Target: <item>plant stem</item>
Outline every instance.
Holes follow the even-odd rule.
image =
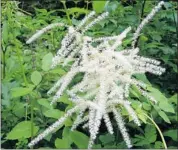
[[[176,17],[174,13],[174,10],[172,9],[173,16],[174,22],[176,29],[177,37],[178,35],[178,27],[176,21]],[[177,13],[178,15],[178,12]]]
[[[33,138],[33,132],[34,134],[33,130],[34,131],[33,127],[34,117],[34,98],[32,94],[31,98],[30,103],[31,108],[30,106],[31,110],[31,141]],[[36,66],[35,61],[36,61],[35,52],[33,48],[32,55],[32,70],[36,70]]]
[[[142,4],[142,7],[140,19],[140,23],[141,23],[143,18],[145,5],[146,1],[147,0],[144,0]],[[135,42],[135,47],[137,47],[139,41],[140,35],[137,39],[136,44]]]
[[[65,1],[62,1],[64,7],[67,17],[69,25],[72,25],[72,22],[69,15],[66,5]]]
[[[34,101],[32,96],[30,102],[31,102],[30,106],[31,104],[31,140],[33,139],[34,127],[33,129],[34,116],[34,109],[33,111],[34,105]],[[32,148],[33,150],[33,147]]]
[[[86,1],[87,5],[86,10],[87,8],[86,16],[88,14],[88,10],[89,2],[88,0]]]
[[[1,48],[1,58],[2,64],[3,66],[1,67],[3,67],[1,75],[1,79],[4,79],[5,77],[5,50],[4,52]]]
[[[167,148],[167,146],[163,135],[160,129],[153,119],[146,114],[144,112],[144,114],[154,125],[157,129],[161,137],[163,144],[165,148],[166,150]]]
[[[21,69],[24,82],[26,87],[28,87],[28,83],[26,78],[25,73],[24,67],[22,62],[20,53],[18,48],[16,48],[16,50],[19,62],[20,62]]]
[[[17,11],[20,11],[28,15],[32,16],[32,14],[22,9],[18,8]]]

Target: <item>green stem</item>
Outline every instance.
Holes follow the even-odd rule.
[[[156,123],[155,123],[153,119],[148,116],[148,115],[144,113],[144,114],[154,125],[157,129],[160,135],[165,148],[166,150],[167,148],[167,146],[163,135],[160,129]]]
[[[178,37],[178,27],[176,21],[176,17],[174,13],[174,10],[172,9],[173,16],[175,27],[176,25],[176,31]],[[177,13],[178,15],[178,12]]]
[[[1,55],[2,67],[3,67],[2,69],[2,73],[1,76],[2,74],[1,78],[4,79],[5,77],[5,53],[2,49],[1,51]]]
[[[64,7],[67,17],[69,25],[72,25],[72,21],[71,20],[66,6],[65,1],[62,1]]]
[[[34,115],[34,109],[33,111],[34,105],[33,98],[32,96],[30,101],[31,103],[31,141],[33,138],[33,132],[34,134],[33,130],[35,129],[33,129]]]
[[[144,12],[146,1],[147,0],[144,0],[142,4],[142,7],[140,19],[140,23],[141,23],[143,18]],[[140,35],[137,39],[136,44],[135,42],[135,47],[139,46],[138,45],[138,41],[139,43]]]
[[[88,14],[88,10],[89,2],[88,0],[86,1],[87,5],[86,10],[87,8],[86,16]]]
[[[18,8],[17,11],[20,11],[28,15],[32,16],[32,14],[22,9]]]
[[[28,83],[26,78],[25,73],[24,67],[22,62],[20,53],[18,48],[16,48],[18,59],[20,63],[22,74],[24,82],[26,87],[28,87]]]

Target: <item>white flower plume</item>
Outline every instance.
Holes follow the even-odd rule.
[[[110,134],[114,133],[111,120],[109,115],[112,113],[125,142],[128,148],[132,147],[131,141],[123,120],[121,110],[124,107],[132,118],[134,123],[139,126],[141,124],[136,114],[129,101],[129,90],[131,86],[135,86],[147,99],[156,103],[156,100],[145,91],[147,85],[133,77],[134,74],[143,74],[147,72],[157,75],[164,73],[165,69],[159,66],[160,62],[156,60],[139,56],[139,48],[133,46],[131,49],[119,51],[117,50],[118,46],[122,45],[123,40],[131,29],[131,26],[126,29],[118,36],[94,38],[86,36],[83,34],[95,24],[106,17],[109,13],[104,13],[89,23],[88,25],[84,26],[91,18],[96,13],[92,12],[87,16],[86,16],[76,28],[72,27],[68,27],[68,32],[61,43],[61,47],[56,56],[54,57],[52,67],[54,67],[62,61],[64,65],[72,59],[74,62],[69,72],[57,81],[57,83],[47,92],[50,94],[56,91],[56,93],[51,103],[52,104],[59,99],[73,79],[78,73],[84,73],[83,80],[67,90],[67,93],[70,97],[70,101],[74,102],[74,107],[66,112],[66,114],[34,139],[30,142],[28,146],[33,146],[54,130],[60,125],[69,117],[74,113],[78,114],[72,126],[71,130],[75,130],[80,124],[84,124],[83,127],[88,129],[90,133],[90,140],[88,146],[89,150],[91,148],[98,134],[102,119],[103,119]],[[146,17],[146,20],[150,20],[154,15],[154,14],[161,6],[164,2],[160,2],[152,11],[150,17]],[[133,42],[134,43],[138,33],[142,30],[138,29],[134,35]],[[142,27],[146,23],[141,23]],[[78,57],[75,57],[77,53]],[[95,42],[95,46],[93,46]]]

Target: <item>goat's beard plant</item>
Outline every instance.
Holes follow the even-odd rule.
[[[101,120],[103,119],[110,134],[113,134],[113,127],[108,113],[112,113],[117,123],[119,129],[128,148],[133,147],[120,112],[121,108],[125,108],[133,120],[136,125],[140,126],[140,122],[134,110],[131,106],[131,103],[128,98],[129,96],[129,90],[131,86],[135,86],[141,93],[145,97],[156,104],[157,101],[146,92],[146,84],[133,77],[133,75],[148,72],[156,75],[160,75],[166,70],[159,66],[160,62],[156,60],[139,56],[138,53],[140,48],[134,47],[141,30],[144,26],[154,15],[161,7],[165,3],[160,2],[144,20],[140,24],[135,33],[133,38],[132,47],[129,49],[121,51],[117,51],[117,47],[122,44],[123,40],[131,29],[131,27],[129,27],[117,36],[94,38],[83,35],[90,27],[107,17],[108,13],[104,13],[85,26],[84,26],[89,19],[96,14],[92,12],[82,20],[80,24],[76,28],[72,27],[68,27],[68,32],[61,43],[61,47],[57,54],[53,59],[52,68],[53,68],[62,62],[64,67],[69,61],[73,60],[74,62],[69,72],[64,77],[60,78],[57,82],[47,93],[50,94],[57,90],[57,91],[51,103],[52,104],[57,101],[67,88],[74,76],[83,71],[84,76],[82,81],[72,87],[71,89],[67,90],[67,94],[70,96],[70,100],[74,103],[74,107],[66,112],[66,114],[49,127],[42,133],[30,142],[28,146],[33,146],[58,127],[69,117],[74,113],[77,113],[77,117],[73,124],[71,130],[75,130],[79,124],[84,124],[83,128],[88,128],[90,133],[90,140],[88,146],[89,150],[92,147],[99,131],[99,128],[101,124]],[[58,26],[64,26],[64,24],[56,23],[48,26],[39,31],[26,42],[29,44],[48,30]]]

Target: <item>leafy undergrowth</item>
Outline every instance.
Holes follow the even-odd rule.
[[[2,148],[15,149],[22,148],[27,148],[27,145],[31,138],[41,132],[65,113],[72,105],[65,93],[54,107],[50,106],[51,97],[47,96],[47,92],[58,78],[63,75],[69,70],[70,66],[64,68],[60,66],[52,70],[50,68],[52,58],[60,46],[60,42],[67,30],[62,27],[49,32],[33,44],[29,46],[25,44],[26,40],[37,30],[51,23],[59,22],[70,23],[77,26],[79,18],[90,11],[86,8],[72,7],[66,11],[71,19],[67,18],[65,9],[55,10],[50,11],[45,9],[39,9],[35,8],[35,13],[31,14],[23,10],[18,7],[18,2],[9,2],[2,2],[2,41],[1,58],[2,98],[1,115],[2,119],[1,138]],[[139,39],[138,45],[141,50],[141,55],[160,60],[166,69],[166,73],[161,76],[155,76],[148,74],[135,76],[139,79],[149,84],[148,92],[158,100],[158,105],[154,105],[142,96],[139,92],[134,89],[130,90],[130,100],[138,115],[139,119],[143,122],[141,127],[135,126],[125,110],[121,113],[125,117],[134,148],[160,149],[164,147],[159,133],[153,124],[146,117],[144,113],[152,117],[161,130],[167,144],[168,148],[177,148],[177,93],[176,78],[178,74],[176,65],[178,62],[176,55],[177,43],[176,27],[177,23],[176,4],[167,2],[164,7],[149,24],[143,31]],[[147,15],[156,3],[153,1],[146,1],[144,8],[142,3],[136,1],[133,3],[127,3],[114,1],[107,3],[104,1],[92,1],[92,9],[99,13],[105,11],[109,11],[110,15],[108,19],[100,22],[99,25],[93,28],[87,34],[95,37],[109,35],[117,35],[130,25],[135,30],[141,19]],[[74,115],[63,124],[55,133],[51,134],[39,143],[35,148],[87,148],[89,137],[88,131],[80,127],[75,131],[71,132],[70,128],[76,116]],[[107,134],[106,127],[101,125],[100,129],[100,133],[95,143],[94,148],[105,148],[122,149],[127,148],[124,143],[118,130],[115,130],[114,135]],[[124,42],[123,47],[129,46],[128,44],[132,36],[131,32]],[[83,75],[79,75],[73,80],[72,85],[80,80]],[[57,15],[59,13],[65,13],[61,16]],[[112,121],[115,127],[117,124]]]

